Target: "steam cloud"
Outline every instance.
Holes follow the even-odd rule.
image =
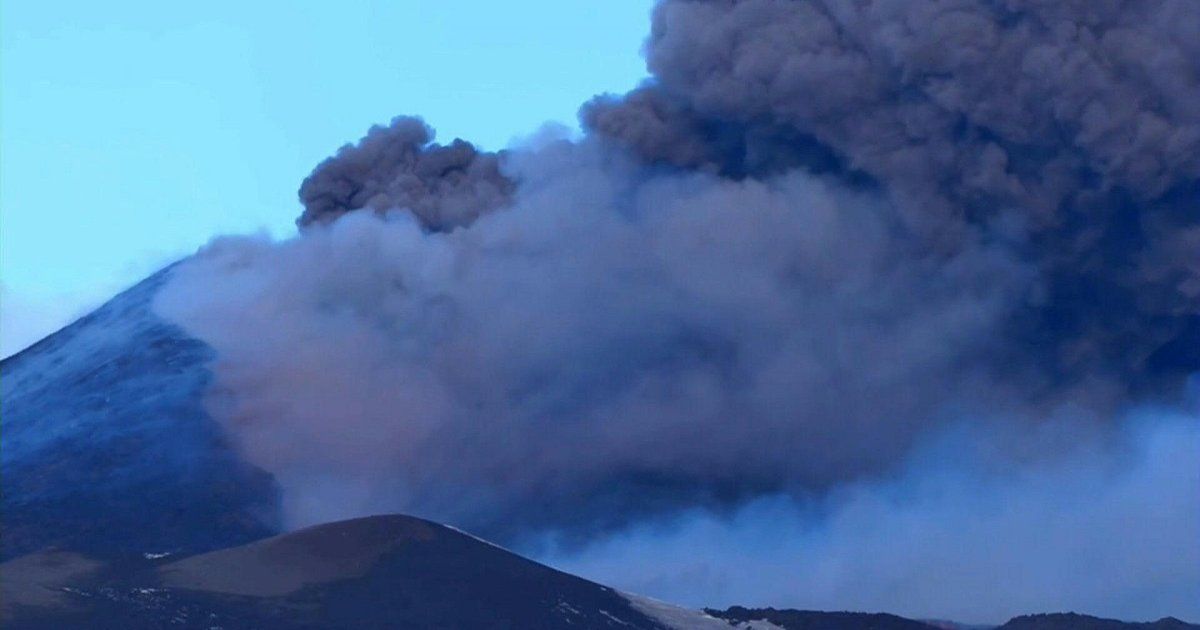
[[[644,524],[599,541],[584,550],[544,554],[557,567],[696,607],[742,605],[831,610],[883,610],[920,619],[936,615],[965,622],[999,623],[1021,610],[1075,610],[1115,618],[1152,619],[1170,612],[1186,619],[1195,618],[1200,544],[1188,543],[1200,529],[1200,476],[1196,472],[1196,457],[1200,450],[1200,425],[1195,418],[1161,416],[1128,418],[1121,429],[1118,451],[1095,444],[1092,453],[1073,453],[1056,460],[1006,472],[985,454],[964,446],[962,434],[923,447],[895,476],[876,482],[848,484],[820,500],[797,502],[791,497],[763,497],[722,518],[700,511],[684,512],[668,523]]]
[[[301,186],[301,235],[279,243],[252,237],[220,238],[175,272],[156,308],[219,351],[210,406],[250,461],[273,473],[284,488],[284,514],[292,526],[389,509],[445,520],[515,545],[555,538],[561,562],[632,550],[649,536],[668,555],[707,518],[730,540],[767,497],[783,504],[783,524],[830,517],[793,510],[895,473],[928,440],[947,439],[964,453],[987,447],[989,464],[1016,469],[1011,493],[1033,515],[1050,513],[1065,496],[1027,478],[1061,461],[1121,469],[1120,444],[1131,444],[1123,419],[1137,406],[1171,410],[1191,446],[1198,418],[1188,409],[1186,380],[1200,368],[1200,5],[1190,1],[664,0],[656,7],[646,53],[653,78],[628,94],[599,96],[582,108],[583,139],[547,138],[495,154],[460,140],[440,146],[420,119],[400,117],[322,163]],[[1161,511],[1163,535],[1196,557],[1193,510]],[[1013,522],[1012,555],[1057,553],[1019,518],[999,521],[988,537]],[[917,495],[877,513],[902,523],[949,509]],[[1200,569],[1175,566],[1154,578],[1173,592],[1200,585]],[[826,548],[842,552],[879,532],[851,521]],[[1103,503],[1124,523],[1145,507],[1118,491]],[[1165,465],[1190,488],[1197,474],[1177,455]],[[1091,554],[1110,548],[1111,527],[1093,533]],[[1159,604],[1134,597],[1124,612],[1154,614]],[[660,590],[706,585],[679,572]],[[1098,473],[1065,484],[1081,491],[1111,478]],[[964,483],[976,484],[983,463],[963,462]],[[928,595],[929,615],[958,594]],[[900,487],[920,487],[920,471],[901,478]],[[989,512],[955,511],[964,524]],[[1016,596],[982,609],[1029,603]]]

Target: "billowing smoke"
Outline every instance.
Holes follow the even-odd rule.
[[[656,81],[625,98],[597,100],[586,109],[584,119],[595,131],[615,138],[647,159],[688,168],[706,165],[734,175],[769,172],[833,152],[843,169],[867,174],[897,205],[897,217],[927,246],[951,253],[978,241],[1002,241],[1040,267],[1045,303],[1012,333],[1014,341],[1046,349],[1047,359],[1066,373],[1110,369],[1139,384],[1144,371],[1200,369],[1200,230],[1197,226],[1200,168],[1200,14],[1191,1],[987,0],[888,2],[763,0],[698,2],[680,0],[659,5],[646,53]]]
[[[374,126],[357,145],[342,147],[335,156],[321,163],[301,185],[299,195],[305,209],[298,221],[299,225],[333,221],[350,211],[370,209],[380,212],[403,207],[430,229],[449,229],[470,224],[481,214],[504,205],[512,194],[513,183],[500,173],[498,155],[480,152],[470,143],[457,139],[447,146],[432,143],[434,131],[419,119],[400,117],[387,127]]]
[[[1120,419],[1146,405],[1177,415],[1194,447],[1195,410],[1187,411],[1186,381],[1200,366],[1200,5],[1190,1],[846,0],[665,0],[656,8],[646,52],[653,78],[627,95],[600,96],[582,108],[583,138],[548,137],[493,155],[460,140],[440,146],[420,119],[398,118],[321,164],[301,186],[301,234],[293,239],[221,238],[176,270],[156,308],[218,351],[210,407],[251,462],[274,474],[284,489],[284,517],[293,525],[380,511],[404,511],[454,523],[515,546],[555,539],[560,561],[622,555],[657,536],[667,555],[705,517],[738,542],[767,496],[793,522],[834,527],[825,543],[806,535],[782,546],[816,540],[839,554],[884,534],[838,512],[805,508],[895,475],[931,440],[947,440],[960,452],[987,452],[986,463],[965,465],[958,497],[1001,479],[1013,485],[952,515],[962,524],[1012,500],[1033,516],[998,520],[988,534],[1017,558],[1041,553],[1049,572],[1070,564],[1029,520],[1112,479],[1146,477],[1118,454],[1137,447]],[[873,518],[925,524],[950,508],[923,493],[922,474],[905,473]],[[1088,554],[1103,554],[1116,523],[1134,522],[1143,505],[1118,492]],[[1194,555],[1200,540],[1186,535],[1194,510],[1163,510],[1162,535]],[[1197,570],[1154,573],[1170,589],[1200,587]],[[931,589],[928,612],[967,593]],[[1105,474],[1062,477],[1079,461]],[[879,554],[880,563],[920,563],[904,554]],[[748,562],[773,562],[770,550],[745,554]],[[875,584],[861,593],[916,593]],[[880,580],[906,575],[891,566],[879,569]],[[1025,601],[1012,596],[987,610]]]

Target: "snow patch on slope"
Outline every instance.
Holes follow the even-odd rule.
[[[784,630],[783,628],[764,620],[757,620],[739,623],[735,625],[702,612],[680,607],[647,597],[621,592],[622,596],[627,599],[633,608],[673,630]]]

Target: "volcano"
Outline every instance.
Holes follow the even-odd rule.
[[[714,617],[645,600],[546,567],[446,526],[406,516],[386,515],[326,524],[240,546],[175,560],[173,554],[82,554],[48,550],[3,564],[5,628],[12,628],[279,628],[612,628],[641,629],[730,627]]]
[[[213,352],[151,313],[151,299],[172,272],[168,267],[125,291],[90,314],[0,363],[0,382],[4,431],[0,473],[3,477],[3,559],[54,546],[78,551],[201,552],[248,542],[278,532],[275,486],[270,476],[241,462],[225,441],[219,426],[204,412],[204,395],[210,378],[206,364]]]
[[[205,409],[213,350],[152,313],[152,298],[174,271],[170,266],[112,299],[94,312],[0,364],[3,412],[3,545],[1,618],[5,628],[476,628],[771,629],[966,628],[887,615],[742,608],[695,611],[627,593],[550,568],[451,527],[404,515],[382,515],[325,524],[282,534],[278,489],[271,475],[243,461]],[[1147,624],[1131,624],[1073,614],[1018,616],[1004,628],[1194,630],[1200,627],[1169,618]]]

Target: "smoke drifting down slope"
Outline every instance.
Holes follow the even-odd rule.
[[[1124,413],[1145,404],[1187,412],[1186,381],[1200,363],[1200,5],[1184,0],[1139,2],[668,0],[657,5],[646,52],[653,78],[627,95],[603,95],[583,107],[584,138],[546,140],[493,155],[460,140],[442,146],[418,119],[400,117],[321,164],[301,186],[301,234],[294,239],[221,238],[177,270],[156,308],[218,351],[210,406],[249,460],[275,475],[284,489],[285,515],[294,526],[372,512],[403,511],[460,524],[516,544],[550,534],[583,546],[697,509],[723,514],[765,496],[803,502],[895,471],[916,446],[965,424],[988,429],[954,436],[970,451],[985,434],[990,466],[1033,471],[1043,462],[1075,456],[1119,467]],[[1174,585],[1200,584],[1195,571],[1172,576]],[[1174,520],[1162,531],[1187,532]]]

